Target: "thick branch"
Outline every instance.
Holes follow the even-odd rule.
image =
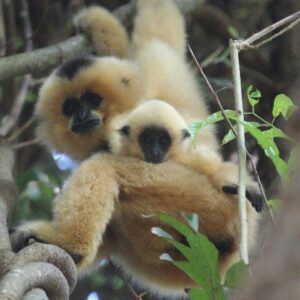
[[[64,60],[87,54],[89,51],[89,40],[83,35],[77,35],[66,40],[58,44],[28,53],[24,53],[11,56],[0,59],[0,81],[12,77],[23,75],[29,73],[39,73],[46,72],[55,67]],[[131,18],[135,8],[135,1],[131,1],[131,2],[115,10],[114,13],[121,21],[127,23],[129,18]],[[183,13],[189,13],[204,2],[204,0],[188,0],[184,2],[177,0],[179,7]]]
[[[13,181],[13,177],[12,175],[14,163],[14,155],[12,150],[4,141],[0,140],[0,191],[1,191],[0,196],[0,250],[11,249],[11,246],[7,229],[7,217],[12,206],[15,198],[16,192]]]
[[[20,268],[15,269],[11,271],[5,275],[0,283],[0,300],[14,300],[21,299],[31,288],[39,287],[46,291],[50,299],[56,300],[60,300],[69,299],[69,289],[68,284],[65,278],[59,269],[52,265],[47,263],[36,262],[30,263]]]
[[[63,61],[62,60],[71,58],[88,53],[88,41],[86,37],[82,35],[78,35],[56,45],[33,51],[28,53],[24,53],[11,56],[0,59],[0,81],[12,77],[22,75],[29,73],[36,73],[45,72],[53,68]]]

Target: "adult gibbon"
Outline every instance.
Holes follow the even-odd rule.
[[[19,227],[15,233],[20,239],[33,236],[38,240],[56,244],[69,252],[77,263],[78,270],[83,272],[98,259],[108,257],[125,271],[134,281],[160,295],[179,296],[184,295],[183,288],[195,286],[192,280],[169,262],[160,260],[159,256],[164,252],[171,251],[174,259],[181,259],[180,255],[163,240],[151,233],[151,228],[155,226],[166,227],[157,220],[143,216],[162,212],[178,217],[178,211],[198,213],[200,220],[200,230],[219,248],[219,268],[222,275],[239,256],[239,240],[240,226],[237,197],[224,192],[216,187],[211,177],[200,171],[180,163],[169,161],[159,164],[148,163],[140,159],[100,152],[85,160],[69,179],[54,204],[54,217],[52,222],[41,221],[29,222]],[[82,160],[95,152],[108,149],[110,134],[121,121],[126,119],[133,109],[148,99],[161,99],[171,104],[180,114],[186,122],[207,117],[207,110],[195,78],[184,58],[185,44],[184,22],[175,5],[170,0],[139,0],[133,35],[133,61],[110,57],[91,59],[91,63],[84,60],[66,63],[52,74],[42,88],[36,114],[40,120],[39,137],[51,148],[64,152],[76,159]],[[197,143],[206,147],[213,153],[218,148],[213,130],[209,128],[200,132]],[[253,245],[257,220],[257,214],[249,202],[248,206],[249,222],[249,246]],[[218,173],[225,184],[220,187],[235,194],[237,181],[231,172]],[[176,239],[181,240],[180,235],[176,231],[166,228]],[[254,185],[249,178],[249,185]]]

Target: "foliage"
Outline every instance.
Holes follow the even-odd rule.
[[[254,89],[250,85],[247,90],[247,98],[251,106],[252,110],[251,112],[246,112],[245,117],[250,116],[256,118],[255,122],[246,120],[242,122],[246,133],[248,133],[256,140],[258,144],[263,150],[266,156],[271,159],[278,173],[283,180],[286,180],[294,164],[295,158],[295,151],[292,150],[289,158],[286,162],[281,156],[280,151],[276,143],[275,139],[280,138],[293,143],[293,140],[283,131],[274,125],[275,120],[281,115],[282,115],[286,121],[295,112],[297,108],[289,97],[283,94],[280,94],[275,97],[272,111],[273,119],[271,123],[264,119],[255,112],[255,106],[258,105],[262,98],[261,92]],[[232,110],[225,110],[224,112],[220,111],[211,115],[205,120],[191,124],[190,127],[192,132],[192,136],[195,137],[202,128],[224,120],[225,116],[236,124],[240,121],[239,120],[236,112]],[[237,138],[231,128],[228,133],[224,137],[222,143],[223,145]]]
[[[195,214],[183,215],[187,225],[179,221],[175,218],[164,214],[158,214],[157,218],[164,223],[178,231],[184,237],[188,245],[178,242],[166,231],[158,227],[152,229],[153,233],[166,240],[182,254],[186,260],[182,261],[174,261],[167,252],[161,255],[161,259],[168,260],[188,275],[199,287],[191,289],[188,292],[190,299],[205,300],[213,299],[218,300],[224,300],[225,298],[224,287],[235,288],[240,286],[244,280],[247,273],[247,267],[243,262],[239,262],[233,265],[228,271],[225,278],[225,282],[223,285],[218,269],[218,251],[214,244],[208,240],[206,236],[198,232],[199,224],[198,216]]]

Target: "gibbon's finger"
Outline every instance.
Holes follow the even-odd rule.
[[[264,205],[262,195],[257,189],[251,188],[248,187],[246,190],[246,197],[250,202],[257,212],[261,212],[263,208]],[[238,185],[231,185],[229,186],[223,186],[222,190],[226,193],[236,195],[238,194]]]
[[[36,238],[31,232],[19,231],[15,229],[11,229],[9,230],[11,243],[12,245],[13,251],[17,252],[29,245],[29,241],[32,239],[36,240]]]

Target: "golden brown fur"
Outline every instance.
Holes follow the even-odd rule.
[[[39,121],[37,132],[38,138],[50,148],[60,152],[67,153],[77,160],[82,160],[87,157],[92,153],[107,148],[107,130],[110,120],[114,117],[132,109],[141,98],[143,91],[143,82],[141,79],[139,68],[135,63],[112,57],[105,57],[101,58],[91,58],[91,64],[82,68],[71,78],[63,75],[59,71],[64,65],[53,73],[47,80],[40,91],[39,100],[36,107],[36,116]],[[70,128],[70,119],[66,117],[62,114],[62,105],[66,98],[83,94],[87,89],[95,92],[103,97],[103,103],[97,111],[95,112],[101,120],[101,126],[84,135],[75,134]]]
[[[197,213],[200,217],[200,230],[208,236],[216,245],[226,243],[230,245],[230,251],[220,252],[220,270],[224,272],[228,264],[237,259],[240,230],[238,212],[238,202],[236,197],[228,196],[215,188],[210,179],[206,176],[174,163],[168,162],[158,165],[148,164],[139,160],[105,154],[97,154],[84,162],[69,180],[59,198],[55,203],[54,218],[51,223],[45,222],[28,223],[21,228],[43,240],[60,246],[73,254],[80,255],[84,257],[78,266],[81,271],[85,270],[95,259],[98,250],[97,258],[109,256],[138,281],[145,285],[155,285],[157,291],[168,289],[178,292],[184,288],[192,286],[192,281],[169,262],[161,261],[158,257],[168,249],[168,244],[161,239],[151,234],[151,227],[161,225],[154,219],[146,218],[142,216],[162,212],[178,217],[178,211]],[[253,234],[255,227],[256,214],[253,208],[248,205],[250,234],[249,239],[250,247],[253,243]],[[101,234],[109,225],[103,240]],[[174,182],[181,183],[174,186]]]
[[[129,54],[129,39],[126,31],[122,25],[117,18],[113,18],[111,14],[105,9],[101,7],[97,6],[92,6],[88,8],[81,11],[74,19],[75,26],[89,35],[99,55],[114,55],[121,58],[126,58]],[[107,32],[107,28],[109,29]]]
[[[152,226],[163,226],[154,219],[143,216],[163,212],[178,217],[178,211],[198,213],[200,220],[200,230],[220,249],[219,264],[220,271],[224,273],[228,266],[238,259],[239,236],[240,228],[237,197],[223,193],[221,189],[223,182],[236,184],[232,169],[220,160],[218,174],[221,183],[218,189],[214,183],[215,169],[200,161],[200,172],[194,157],[190,156],[190,164],[171,162],[155,165],[137,159],[110,154],[96,154],[83,162],[70,178],[55,203],[53,222],[39,221],[25,224],[18,229],[17,234],[24,231],[40,239],[60,246],[72,254],[82,258],[78,265],[79,271],[83,271],[98,259],[108,256],[126,272],[142,285],[161,295],[183,295],[183,288],[194,286],[193,282],[181,271],[169,263],[158,258],[163,252],[170,251],[175,260],[179,255],[166,242],[151,233]],[[166,42],[154,31],[152,40],[152,28],[158,26],[163,17],[158,9],[155,13],[146,13],[147,9],[154,10],[157,4],[170,6],[170,22],[182,27],[183,19],[170,0],[141,0],[136,20],[135,39],[146,32],[149,43],[143,41],[142,35],[133,52],[135,63],[114,58],[99,58],[95,64],[82,68],[71,78],[63,78],[55,73],[46,82],[41,91],[37,114],[41,121],[38,130],[40,138],[51,148],[64,152],[79,160],[86,158],[92,153],[100,149],[104,149],[114,124],[118,124],[141,100],[157,98],[173,104],[185,121],[206,118],[207,111],[194,75],[187,65],[182,55],[185,45],[185,33],[179,28],[171,28],[170,40]],[[87,88],[97,91],[104,96],[104,106],[98,112],[105,124],[86,136],[73,134],[69,129],[69,121],[61,115],[62,101],[68,96],[81,93]],[[213,130],[209,129],[200,133],[198,144],[202,144],[204,153],[218,157],[216,141]],[[253,244],[257,215],[252,207],[248,204],[249,220],[249,246]],[[143,12],[144,30],[138,30],[142,22],[138,21]],[[164,36],[169,36],[169,29],[164,32]],[[170,231],[174,236],[180,239],[177,233]],[[176,32],[179,41],[176,45]],[[122,82],[122,78],[130,79]],[[175,39],[171,38],[175,33]]]

